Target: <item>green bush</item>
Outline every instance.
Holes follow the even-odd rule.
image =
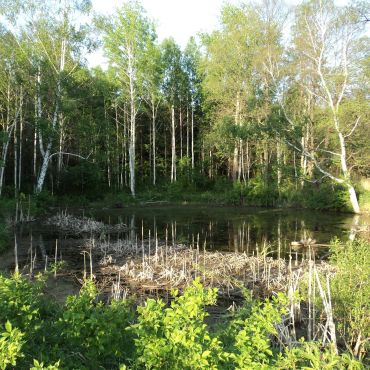
[[[138,307],[138,323],[133,326],[132,330],[135,336],[135,343],[137,354],[136,363],[148,369],[217,369],[217,365],[222,358],[222,351],[220,342],[217,337],[211,337],[204,322],[206,315],[204,308],[205,305],[215,304],[217,292],[213,288],[205,291],[197,279],[190,288],[186,290],[182,296],[178,296],[178,291],[173,291],[174,298],[169,308],[164,308],[164,302],[160,300],[147,299],[145,306]]]
[[[4,224],[0,222],[0,253],[4,251],[7,247],[9,243],[9,237],[5,224]]]
[[[341,247],[338,243],[333,246],[331,261],[337,265],[337,274],[332,280],[332,297],[334,317],[338,332],[339,355],[330,345],[323,346],[320,342],[306,342],[302,340],[290,348],[280,340],[277,329],[287,311],[287,299],[283,294],[260,302],[247,296],[242,307],[226,317],[222,324],[207,324],[207,306],[216,304],[217,289],[204,289],[197,279],[181,295],[174,290],[172,302],[167,306],[161,299],[147,299],[144,305],[137,307],[136,315],[130,303],[124,300],[104,303],[97,299],[97,289],[93,282],[86,281],[78,295],[68,297],[64,305],[58,305],[43,295],[46,279],[40,277],[32,282],[27,278],[17,274],[11,277],[0,276],[0,328],[5,324],[5,331],[0,334],[0,369],[10,368],[39,370],[44,369],[165,369],[177,370],[188,369],[337,369],[363,369],[366,363],[365,356],[368,349],[369,327],[368,315],[370,298],[366,283],[370,272],[368,263],[369,243],[359,241]],[[317,304],[317,319],[319,323],[320,308]],[[360,346],[356,345],[360,337]]]
[[[113,367],[119,363],[127,360],[132,354],[133,345],[132,336],[126,330],[133,318],[133,315],[126,302],[122,301],[114,301],[110,304],[106,305],[102,302],[96,302],[97,293],[95,285],[91,281],[87,281],[83,286],[78,296],[71,296],[67,298],[67,302],[61,315],[55,326],[56,331],[60,337],[59,348],[62,349],[58,355],[63,361],[63,366],[73,367],[77,362],[81,368],[90,368],[91,364],[104,364],[104,366]]]
[[[23,335],[19,329],[12,327],[11,323],[8,320],[5,324],[5,330],[2,334],[0,331],[0,370],[4,370],[9,365],[16,366],[18,357],[22,357],[21,350],[24,342],[23,339]]]
[[[57,370],[59,369],[60,361],[57,361],[55,364],[47,366],[46,365],[45,367],[43,362],[39,362],[38,360],[34,360],[33,365],[30,369],[31,370]]]
[[[327,183],[323,183],[318,187],[311,185],[304,188],[302,194],[302,205],[306,208],[316,209],[321,210],[331,210],[340,211],[352,209],[349,205],[349,197],[348,193],[346,189],[339,185],[335,185]]]
[[[336,265],[337,273],[332,281],[332,296],[334,311],[334,316],[336,323],[337,329],[347,349],[354,355],[359,357],[363,357],[369,352],[370,324],[370,291],[369,286],[370,266],[369,262],[370,248],[370,243],[363,240],[350,242],[342,246],[338,242],[333,245],[331,249],[332,253],[331,261]]]
[[[83,161],[73,166],[69,166],[61,175],[60,183],[58,193],[71,195],[85,195],[89,200],[93,200],[102,196],[102,189],[107,190],[105,180],[104,182],[102,172],[97,164],[86,161]]]
[[[41,315],[46,312],[41,312],[44,307],[42,300],[43,295],[42,290],[44,283],[43,279],[38,278],[33,285],[19,274],[15,274],[11,279],[0,275],[0,324],[9,321],[16,327],[26,334],[28,338],[33,336],[39,330],[42,320]]]
[[[283,370],[287,369],[298,370],[303,369],[326,370],[341,370],[345,369],[352,370],[360,370],[364,369],[363,364],[346,353],[340,355],[336,354],[334,350],[331,346],[323,347],[318,342],[305,342],[302,340],[300,345],[290,349],[287,348],[284,353],[280,354],[276,365],[276,369]]]

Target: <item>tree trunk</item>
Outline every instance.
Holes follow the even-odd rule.
[[[192,105],[191,120],[191,157],[192,169],[194,169],[194,109]]]
[[[237,180],[238,174],[238,169],[239,159],[238,161],[239,155],[238,144],[239,143],[235,142],[233,158],[232,173],[232,180],[235,182]]]
[[[360,213],[360,209],[358,201],[357,195],[353,186],[350,182],[350,175],[347,167],[346,154],[345,140],[343,134],[340,132],[338,132],[339,142],[340,142],[341,154],[340,159],[341,157],[341,168],[344,176],[346,180],[348,192],[349,194],[350,200],[353,210],[356,214]]]
[[[62,150],[63,152],[64,134],[64,117],[62,113],[60,113],[59,118],[60,129],[59,144],[59,149],[57,167],[57,186],[59,189],[60,177],[63,161],[63,157]]]
[[[233,158],[233,165],[232,178],[234,182],[238,179],[240,180],[240,162],[239,158],[240,152],[240,140],[236,140],[235,143]],[[236,98],[235,105],[235,109],[234,124],[239,127],[240,121],[240,94],[238,91]]]
[[[189,108],[187,103],[186,120],[186,155],[189,159]]]
[[[126,104],[124,104],[124,113],[123,117],[124,129],[123,151],[123,156],[124,176],[124,181],[126,187],[128,185],[127,170],[127,149],[128,131],[126,106]]]
[[[280,141],[277,137],[277,153],[276,151],[277,157],[277,183],[278,191],[280,192],[281,179],[282,175],[281,166],[281,146]]]
[[[9,76],[7,90],[7,103],[6,114],[5,133],[7,133],[7,139],[5,143],[3,143],[2,150],[2,154],[0,164],[0,195],[1,197],[3,185],[5,172],[6,162],[8,151],[9,145],[14,127],[15,125],[15,121],[11,126],[10,121],[10,114],[11,116],[10,107],[10,102],[11,98],[10,93],[10,87],[11,75],[9,72]]]
[[[130,122],[130,132],[129,153],[129,161],[130,183],[130,188],[132,196],[135,197],[135,145],[136,127],[135,120],[134,107],[135,106],[131,105]],[[135,104],[132,102],[131,100],[131,104]]]
[[[62,40],[61,49],[59,69],[57,77],[57,83],[55,101],[55,106],[53,118],[52,123],[52,131],[55,131],[58,123],[59,111],[59,106],[62,92],[61,87],[61,75],[64,71],[66,50],[66,40]],[[49,137],[47,147],[45,152],[43,148],[41,130],[40,130],[39,134],[40,150],[42,154],[43,158],[39,175],[35,191],[37,194],[41,192],[43,188],[45,178],[49,164],[51,154],[51,150],[53,142],[52,136]],[[40,82],[41,78],[40,69],[39,67],[38,74],[38,108],[39,112],[38,117],[40,120],[41,116],[41,103]]]
[[[22,149],[24,123],[23,106],[23,90],[21,85],[20,96],[20,120],[19,141],[19,152],[18,173],[18,190],[19,192],[21,188],[22,172],[22,153],[23,147]]]
[[[156,126],[155,122],[156,120],[156,115],[154,101],[152,103],[152,156],[153,164],[152,162],[153,168],[153,185],[156,185]]]
[[[14,123],[14,132],[13,130],[14,142],[13,148],[14,156],[14,194],[16,199],[17,199],[18,189],[17,178],[18,180],[18,135],[17,130],[18,132],[18,126],[17,121],[19,120],[15,120]]]
[[[135,72],[133,64],[133,56],[129,49],[128,51],[129,56],[128,61],[128,69],[130,93],[130,130],[129,153],[129,159],[130,181],[130,188],[132,196],[135,197],[135,158],[136,152],[135,154],[136,132],[136,110],[135,101],[136,97],[135,84]]]
[[[182,118],[182,113],[181,98],[180,101],[179,115],[179,119],[180,137],[180,159],[182,159],[183,155],[183,135]]]
[[[6,162],[8,151],[9,144],[11,139],[13,128],[14,130],[14,124],[6,128],[8,136],[6,141],[2,149],[1,163],[0,168],[0,197],[2,194],[2,192],[5,175],[5,170]]]
[[[175,114],[174,105],[172,105],[171,110],[172,119],[171,134],[171,154],[172,152],[171,159],[171,183],[176,182],[176,152],[175,133]]]

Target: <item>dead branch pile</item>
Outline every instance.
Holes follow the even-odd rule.
[[[122,286],[130,287],[134,290],[151,291],[155,290],[164,291],[174,288],[183,289],[191,283],[195,278],[199,277],[205,287],[218,287],[220,295],[232,297],[241,297],[244,289],[248,289],[260,296],[266,296],[274,292],[287,290],[293,272],[299,269],[308,272],[308,261],[302,261],[295,265],[283,259],[275,259],[264,256],[249,256],[244,253],[227,253],[208,251],[201,251],[194,249],[167,250],[159,247],[155,254],[144,254],[140,257],[129,258],[123,265],[115,264],[108,265],[112,260],[106,260],[107,264],[101,268],[100,273],[109,287],[109,282],[117,282],[118,276]],[[324,262],[317,264],[319,271],[331,271],[333,267]]]
[[[78,217],[62,212],[51,217],[46,220],[45,224],[55,227],[64,232],[71,234],[78,235],[86,233],[93,234],[110,233],[114,234],[115,233],[124,232],[128,230],[128,228],[125,224],[121,223],[112,225],[108,225],[101,222],[88,217]]]
[[[123,239],[111,240],[107,237],[98,239],[90,238],[81,247],[87,252],[93,252],[94,260],[98,259],[98,265],[105,266],[111,263],[124,263],[130,257],[132,258],[140,256],[144,258],[150,258],[151,255],[166,255],[188,248],[188,247],[182,244],[177,244],[174,246],[168,246],[163,242],[157,239],[152,241],[148,239],[142,240],[139,244],[135,238],[135,242],[131,238]]]

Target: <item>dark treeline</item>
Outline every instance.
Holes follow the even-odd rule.
[[[249,194],[271,197],[272,201],[296,193],[319,188],[339,190],[354,212],[360,212],[358,197],[360,180],[369,177],[370,142],[369,123],[369,41],[366,35],[366,7],[361,3],[340,7],[330,1],[306,1],[288,12],[283,4],[273,0],[267,0],[257,5],[223,6],[218,30],[191,39],[183,51],[171,37],[160,43],[157,39],[154,23],[147,17],[143,8],[136,2],[125,3],[112,17],[92,16],[90,1],[1,0],[0,59],[0,195],[17,196],[21,193],[39,193],[46,190],[56,194],[85,193],[93,196],[107,192],[128,191],[135,197],[136,190],[167,184],[185,183],[184,189],[211,189],[217,180],[247,188]],[[87,67],[86,56],[100,44],[108,61],[107,69]]]

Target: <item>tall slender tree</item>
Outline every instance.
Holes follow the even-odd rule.
[[[136,2],[130,2],[123,5],[117,12],[116,16],[112,19],[101,19],[98,23],[103,32],[104,46],[105,52],[111,66],[115,68],[119,79],[122,85],[122,89],[121,94],[127,94],[129,97],[129,158],[130,180],[130,188],[132,196],[135,197],[136,182],[135,177],[136,137],[136,119],[143,93],[142,84],[145,79],[145,60],[147,60],[147,54],[150,49],[148,46],[154,41],[155,35],[153,25],[145,15],[144,9]]]
[[[183,81],[182,56],[181,50],[173,39],[170,38],[163,41],[162,45],[162,49],[164,65],[164,71],[163,88],[168,106],[169,106],[171,114],[171,182],[176,182],[177,178],[176,132],[176,127],[175,112],[176,108],[180,109],[181,87],[181,81]]]

